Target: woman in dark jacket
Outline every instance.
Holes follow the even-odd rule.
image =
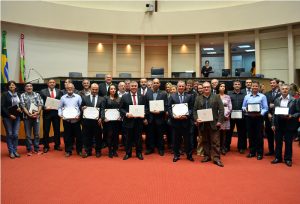
[[[118,97],[117,90],[115,85],[110,85],[108,89],[109,90],[107,94],[108,95],[104,97],[104,101],[102,102],[101,113],[101,118],[103,122],[103,128],[106,129],[107,135],[107,143],[109,150],[109,157],[111,158],[116,157],[118,156],[117,152],[119,135],[120,124],[121,118],[118,118],[118,120],[108,120],[105,116],[105,110],[108,109],[117,109],[118,111],[120,104],[120,98]]]
[[[9,154],[10,159],[14,159],[15,157],[19,158],[20,156],[17,151],[18,141],[18,137],[20,126],[20,117],[21,113],[20,104],[20,98],[16,91],[16,82],[14,81],[9,81],[6,86],[6,87],[8,91],[3,93],[1,99],[1,114],[6,132],[6,137]]]

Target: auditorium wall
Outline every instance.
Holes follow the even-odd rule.
[[[19,46],[20,34],[24,32],[25,38],[25,62],[27,71],[32,68],[28,81],[40,78],[39,73],[44,78],[58,76],[68,76],[68,72],[82,72],[83,76],[87,76],[88,54],[88,34],[86,33],[73,32],[49,29],[28,26],[1,22],[1,30],[7,31],[7,47],[10,79],[19,80],[19,65],[20,67],[19,58]],[[25,72],[26,77],[28,72]]]

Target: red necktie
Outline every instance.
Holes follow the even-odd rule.
[[[51,98],[55,98],[54,95],[54,91],[52,89],[51,91]]]
[[[136,103],[136,99],[135,96],[137,95],[133,94],[132,97],[133,95],[133,105],[137,105]]]

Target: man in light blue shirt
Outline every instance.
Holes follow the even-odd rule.
[[[247,131],[249,136],[249,140],[250,152],[247,156],[249,158],[257,156],[257,160],[261,160],[263,157],[263,137],[262,133],[263,123],[263,116],[267,113],[268,109],[268,107],[267,100],[265,95],[261,93],[259,93],[259,82],[255,81],[253,81],[251,86],[252,92],[251,94],[246,95],[243,101],[243,105],[242,108],[245,112]],[[248,104],[260,104],[260,112],[249,112],[248,109]]]
[[[76,148],[77,154],[81,156],[82,154],[82,138],[80,122],[80,108],[82,101],[82,97],[81,99],[80,95],[74,93],[74,84],[70,83],[66,85],[67,92],[68,93],[61,97],[60,104],[58,110],[58,115],[62,118],[63,118],[64,131],[65,151],[65,156],[68,157],[72,155],[72,149],[74,138],[75,136],[76,140]],[[63,114],[63,109],[65,108],[75,108],[77,111],[77,116],[73,119],[64,119]]]

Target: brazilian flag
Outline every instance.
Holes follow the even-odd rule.
[[[2,34],[2,47],[1,64],[1,82],[3,83],[7,83],[9,81],[9,77],[8,72],[9,74],[8,65],[7,51],[6,44],[6,36],[7,32],[5,31],[3,31]]]

